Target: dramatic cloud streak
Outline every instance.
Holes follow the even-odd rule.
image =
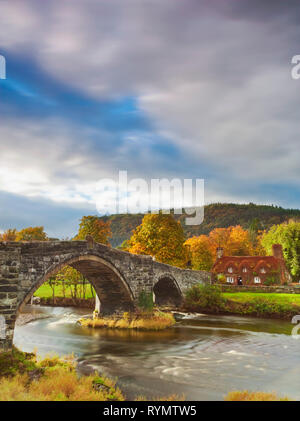
[[[207,179],[206,200],[245,200],[273,202],[294,206],[300,205],[291,193],[300,190],[298,150],[300,84],[291,78],[291,57],[299,52],[300,27],[297,20],[300,10],[299,2],[234,0],[213,3],[206,0],[167,0],[160,2],[156,0],[64,1],[53,0],[43,4],[37,0],[4,0],[1,4],[0,31],[0,53],[8,58],[8,79],[0,82],[0,117],[1,121],[0,190],[28,197],[42,198],[74,207],[83,204],[90,207],[94,200],[94,184],[99,178],[116,176],[119,169],[127,169],[132,177],[198,177]]]

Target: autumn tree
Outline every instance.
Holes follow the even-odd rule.
[[[44,231],[44,226],[39,226],[41,227],[31,227],[25,228],[18,232],[17,232],[15,241],[48,241],[48,239],[47,235]]]
[[[237,226],[225,228],[217,228],[210,232],[208,237],[211,251],[215,259],[216,256],[216,249],[221,246],[224,250],[224,255],[233,256],[253,255],[255,253],[248,230],[244,230],[241,226],[237,225]]]
[[[261,243],[265,249],[268,254],[271,254],[273,244],[281,244],[283,249],[283,254],[289,270],[294,279],[299,280],[300,276],[300,222],[294,221],[292,220],[287,223],[272,226],[269,231],[263,234],[261,239]]]
[[[92,236],[95,242],[104,244],[109,245],[109,239],[112,235],[110,226],[110,222],[105,222],[96,216],[85,216],[81,219],[79,227],[79,231],[77,235],[73,240],[85,240],[86,236],[88,235]]]
[[[137,254],[147,254],[153,256],[157,261],[183,268],[186,267],[188,259],[188,248],[184,245],[185,239],[184,233],[180,222],[175,220],[171,214],[146,214],[143,218],[142,222],[135,230],[128,243],[128,251]]]
[[[189,248],[191,259],[192,269],[197,270],[203,270],[210,271],[213,265],[214,261],[213,254],[211,250],[211,247],[208,236],[204,235],[195,236],[188,239],[184,244]]]
[[[211,270],[212,266],[216,259],[216,251],[218,247],[222,247],[224,250],[224,255],[233,256],[253,255],[256,254],[257,249],[253,246],[249,231],[245,230],[239,225],[233,227],[233,226],[226,228],[217,228],[211,231],[209,235],[194,236],[188,239],[185,244],[189,249],[191,257],[192,268],[198,270]]]
[[[16,241],[17,231],[16,229],[8,229],[1,235],[0,236],[0,241]]]

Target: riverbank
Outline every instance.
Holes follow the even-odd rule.
[[[3,401],[124,401],[125,397],[113,380],[95,373],[88,376],[78,376],[76,369],[76,365],[75,360],[71,357],[60,358],[56,356],[46,358],[39,360],[35,354],[22,352],[15,348],[12,352],[0,353],[0,400]]]
[[[26,305],[23,309],[21,313],[19,313],[17,318],[16,321],[16,326],[22,326],[33,321],[41,319],[45,319],[51,317],[48,313],[44,312],[42,308],[38,306]]]
[[[188,311],[201,312],[205,314],[232,315],[246,316],[266,318],[271,318],[287,320],[291,320],[293,316],[300,314],[300,296],[297,294],[288,294],[252,292],[222,292],[220,288],[216,285],[194,285],[187,293],[183,308],[184,311]]]
[[[60,297],[56,297],[55,296],[54,301],[52,297],[39,297],[39,304],[44,306],[59,307],[72,307],[85,308],[94,310],[95,306],[95,298],[88,298],[82,299],[82,298]]]

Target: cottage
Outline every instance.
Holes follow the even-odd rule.
[[[223,248],[219,247],[217,250],[217,259],[211,271],[219,278],[223,278],[228,284],[241,285],[268,285],[285,284],[291,281],[291,277],[288,271],[284,260],[282,246],[279,244],[274,244],[272,248],[273,252],[273,256],[223,256]]]

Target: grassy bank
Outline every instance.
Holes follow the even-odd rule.
[[[191,311],[212,313],[246,315],[260,317],[266,317],[288,319],[290,320],[293,316],[300,313],[300,296],[295,294],[264,293],[240,292],[222,293],[219,287],[215,285],[195,285],[187,292],[185,302],[185,310]]]
[[[36,355],[32,353],[24,353],[14,347],[12,352],[0,353],[0,401],[124,401],[125,397],[122,391],[117,387],[115,381],[105,376],[100,376],[96,371],[93,375],[85,376],[78,376],[76,369],[76,364],[73,356],[69,356],[61,358],[57,356],[50,356],[43,359],[38,359]],[[184,396],[179,396],[174,394],[166,397],[153,397],[149,400],[144,396],[136,396],[135,401],[181,401],[185,400]]]
[[[267,293],[245,292],[231,292],[229,293],[225,292],[221,294],[227,299],[242,303],[250,302],[257,298],[265,298],[276,301],[278,303],[285,304],[289,304],[300,307],[300,294],[291,294],[271,293]]]
[[[44,283],[35,291],[34,295],[35,297],[46,298],[52,299],[53,295],[53,291],[49,284],[48,283]],[[61,284],[56,284],[54,288],[55,293],[55,297],[68,298],[72,298],[72,294],[70,288],[65,287]],[[85,299],[95,298],[95,293],[92,288],[93,288],[90,284],[86,286],[85,295]],[[78,296],[77,298],[83,298],[79,296]]]
[[[139,314],[135,313],[123,313],[123,317],[116,316],[96,318],[94,319],[80,319],[79,322],[83,327],[98,328],[130,329],[149,330],[156,331],[165,329],[175,324],[175,319],[171,313],[167,313],[156,311],[152,313],[143,313]]]
[[[121,391],[115,385],[115,381],[95,373],[95,375],[79,377],[76,371],[76,365],[72,357],[61,359],[56,356],[38,360],[35,354],[28,354],[15,349],[10,353],[0,353],[0,400],[3,401],[123,401],[125,399]]]

